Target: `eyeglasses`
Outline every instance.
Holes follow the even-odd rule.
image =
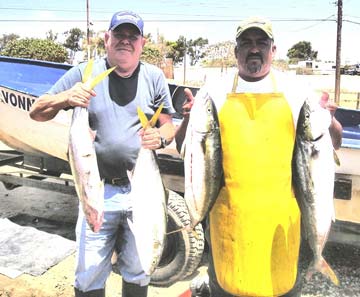
[[[138,40],[140,38],[140,34],[124,34],[119,32],[113,31],[113,33],[114,37],[120,40],[124,40],[126,39],[130,41],[130,42],[134,42]]]

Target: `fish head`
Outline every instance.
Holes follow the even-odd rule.
[[[207,93],[202,96],[197,96],[194,101],[194,104],[191,110],[190,117],[190,122],[192,126],[193,131],[200,133],[206,134],[207,133],[211,133],[214,129],[218,129],[218,117],[216,107],[211,97]]]
[[[299,122],[302,126],[303,136],[305,140],[311,141],[315,141],[321,138],[328,130],[330,126],[332,118],[330,112],[326,109],[322,107],[318,102],[313,101],[306,99],[299,116]]]

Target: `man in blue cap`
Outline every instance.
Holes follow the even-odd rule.
[[[83,63],[71,69],[45,94],[38,99],[33,106],[29,116],[38,121],[50,120],[61,110],[78,106],[88,108],[90,126],[96,133],[95,146],[100,176],[105,181],[104,192],[104,221],[98,233],[93,232],[87,223],[81,207],[79,207],[79,214],[76,228],[77,248],[75,286],[75,297],[105,297],[105,283],[112,269],[111,258],[114,250],[119,252],[116,270],[120,271],[123,280],[122,289],[122,297],[146,297],[150,276],[145,274],[140,264],[133,234],[128,225],[128,220],[132,218],[131,203],[131,188],[126,172],[134,167],[140,147],[154,150],[163,147],[174,138],[174,130],[171,114],[175,112],[172,106],[170,93],[163,72],[156,67],[140,61],[140,57],[145,43],[143,32],[144,23],[140,16],[130,11],[121,11],[114,14],[104,38],[107,57],[94,62],[93,71],[94,75],[114,66],[116,67],[109,77],[92,90],[81,81],[87,63]],[[157,127],[141,130],[141,124],[137,115],[137,109],[139,105],[148,116],[152,116],[161,104],[165,104],[158,120]]]

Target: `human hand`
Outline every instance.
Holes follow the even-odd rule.
[[[334,115],[338,107],[335,103],[329,101],[329,95],[327,92],[323,92],[323,93],[319,102],[320,106],[324,108],[325,109],[329,110],[330,113],[332,118],[331,123],[329,127],[329,130],[333,146],[335,150],[339,149],[341,147],[342,141],[342,126],[338,120],[334,117]]]
[[[139,134],[141,138],[141,146],[146,149],[150,149],[155,150],[161,148],[162,145],[161,136],[158,128],[154,128],[150,127],[145,129],[142,128],[139,132]]]
[[[67,104],[72,107],[78,106],[87,108],[90,102],[90,98],[96,96],[96,93],[92,90],[85,84],[80,82],[77,82],[72,88],[68,90],[67,95]]]
[[[329,94],[327,92],[323,92],[321,98],[319,102],[320,106],[330,111],[330,112],[333,117],[338,107],[337,104],[333,103],[334,102],[329,101]]]
[[[185,88],[184,91],[186,99],[187,99],[185,103],[183,104],[182,109],[182,113],[184,117],[187,116],[189,116],[191,109],[194,103],[194,97],[190,89],[189,88]]]

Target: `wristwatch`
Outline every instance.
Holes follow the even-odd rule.
[[[161,135],[160,140],[161,140],[161,144],[160,148],[165,148],[168,144],[167,140],[163,137]]]

